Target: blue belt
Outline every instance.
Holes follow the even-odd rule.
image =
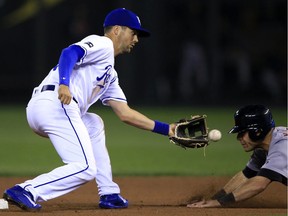
[[[44,85],[41,90],[41,92],[46,91],[54,91],[55,89],[55,85]],[[77,100],[73,97],[72,99],[78,104]]]
[[[41,92],[46,91],[54,91],[55,89],[55,85],[44,85],[41,90]]]

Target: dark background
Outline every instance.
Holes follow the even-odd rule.
[[[152,37],[142,39],[130,54],[122,55],[116,58],[116,63],[115,67],[120,77],[120,84],[124,91],[130,104],[145,105],[211,105],[215,106],[254,103],[262,103],[268,105],[287,107],[287,4],[285,0],[145,0],[141,1],[131,0],[30,0],[0,0],[1,38],[0,42],[1,52],[1,63],[0,84],[1,103],[27,103],[34,88],[57,63],[62,49],[90,34],[103,34],[102,24],[107,13],[118,7],[124,7],[133,11],[139,16],[143,27],[151,31]]]

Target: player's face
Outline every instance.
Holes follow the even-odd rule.
[[[245,152],[249,152],[254,150],[255,148],[259,147],[259,144],[255,142],[252,141],[249,136],[248,131],[243,132],[239,133],[238,132],[237,138],[242,146]]]
[[[120,53],[126,53],[124,52],[130,53],[131,51],[138,41],[138,38],[137,31],[131,29],[127,27],[122,27],[122,29],[119,35],[119,47]]]

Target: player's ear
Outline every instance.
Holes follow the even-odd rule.
[[[120,32],[121,28],[120,26],[116,25],[114,26],[113,27],[113,31],[114,35],[118,36]]]

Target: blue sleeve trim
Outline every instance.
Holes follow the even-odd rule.
[[[69,47],[64,49],[63,48],[59,61],[59,84],[63,84],[69,86],[70,80],[70,75],[75,64],[84,56],[85,52],[80,46],[76,45],[73,45]]]
[[[127,100],[122,98],[108,97],[103,98],[101,99],[102,103],[106,103],[104,102],[108,100],[113,100],[127,102]]]

